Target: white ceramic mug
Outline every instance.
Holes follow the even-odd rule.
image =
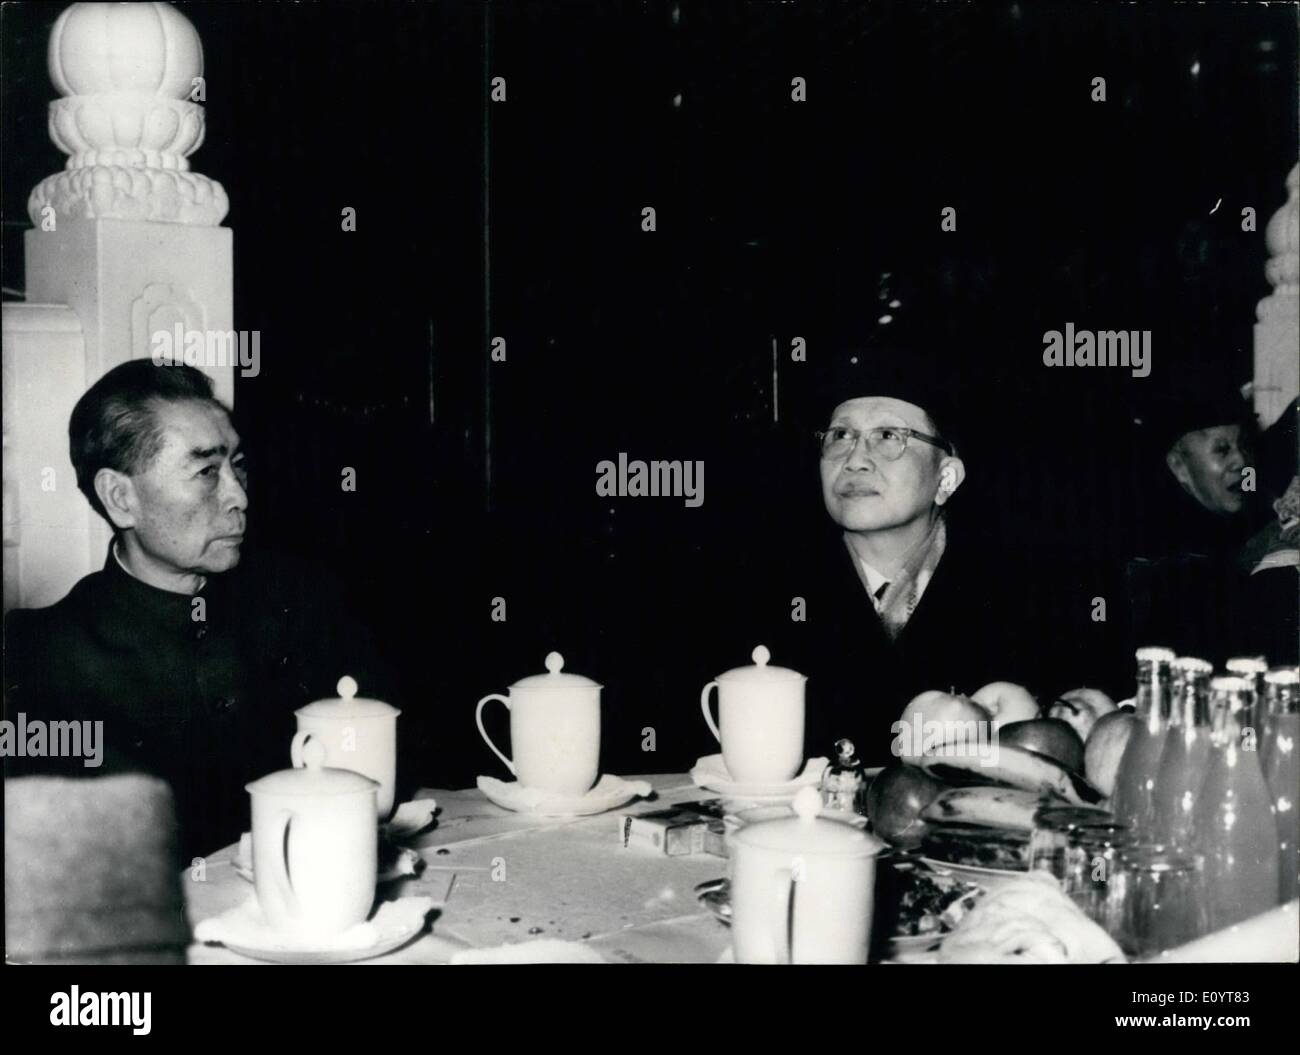
[[[319,743],[306,745],[302,767],[273,773],[247,785],[252,805],[252,853],[255,890],[261,910],[272,927],[301,938],[324,939],[365,921],[374,903],[377,871],[376,782],[353,772],[323,767],[324,749]]]
[[[524,787],[567,795],[581,795],[591,789],[599,774],[600,728],[600,685],[580,675],[562,673],[563,657],[553,651],[545,659],[549,674],[524,678],[510,686],[509,695],[489,694],[477,702],[476,723],[483,740]],[[493,699],[504,704],[510,712],[510,733],[513,758],[507,757],[490,739],[482,720],[483,707]]]
[[[706,685],[701,694],[701,707],[706,723],[721,746],[724,763],[732,780],[741,783],[779,783],[794,779],[803,764],[806,676],[785,668],[768,666],[769,651],[761,644],[753,651],[754,665],[728,671]],[[715,724],[710,707],[710,693],[715,687],[718,692],[719,721]]]
[[[817,817],[820,798],[815,788],[801,790],[794,818],[769,820],[743,827],[732,838],[732,940],[738,963],[770,964],[866,964],[873,920],[876,859],[884,843],[853,825]]]
[[[379,785],[376,808],[378,821],[385,821],[394,809],[397,760],[397,719],[401,711],[379,700],[356,697],[357,681],[346,675],[338,683],[339,698],[317,700],[295,711],[298,732],[291,743],[291,761],[296,768],[303,765],[302,750],[309,740],[317,741],[325,748],[325,766],[350,770],[375,780]]]

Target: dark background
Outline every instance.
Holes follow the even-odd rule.
[[[237,420],[254,453],[251,545],[298,550],[344,574],[403,677],[404,725],[432,784],[461,784],[499,768],[472,731],[474,700],[542,667],[549,648],[606,686],[605,767],[616,772],[680,769],[711,746],[694,702],[708,677],[746,660],[725,627],[728,556],[756,548],[775,564],[823,518],[806,422],[797,417],[809,365],[790,362],[790,339],[805,337],[811,364],[888,313],[934,326],[976,429],[965,450],[969,477],[954,514],[976,531],[1068,557],[1074,586],[1056,614],[1063,633],[1103,633],[1086,618],[1091,596],[1115,596],[1114,569],[1141,544],[1152,458],[1135,423],[1153,392],[1176,389],[1192,362],[1210,360],[1228,385],[1248,380],[1254,303],[1265,294],[1263,227],[1284,199],[1283,178],[1296,159],[1296,8],[1286,5],[842,4],[679,3],[180,4],[206,48],[207,138],[191,164],[227,187],[235,236],[235,327],[262,330],[262,376],[236,381]],[[46,136],[45,40],[61,4],[3,7],[4,287],[20,291],[26,195],[64,160]],[[1070,321],[1083,329],[1152,329],[1154,371],[1044,369],[1042,333]],[[618,455],[705,461],[705,504],[597,497],[595,464]],[[656,756],[640,753],[641,728],[659,729]],[[507,101],[488,102],[490,77],[506,77]],[[507,362],[488,361],[491,337],[507,339]],[[808,102],[791,101],[791,77],[807,78]],[[340,491],[342,467],[357,469],[357,493]],[[957,208],[957,232],[939,230],[943,207]],[[1242,207],[1256,209],[1258,233],[1241,232]],[[357,209],[357,232],[341,231],[341,209]],[[491,622],[492,598],[506,598],[507,622]],[[657,209],[657,232],[640,230],[645,205]],[[1090,100],[1094,76],[1106,77],[1106,102]]]

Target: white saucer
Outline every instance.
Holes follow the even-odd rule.
[[[424,922],[410,924],[405,932],[387,937],[368,948],[356,950],[319,950],[261,949],[226,943],[222,943],[228,950],[249,958],[280,964],[317,965],[354,963],[378,957],[402,947],[423,930]]]
[[[270,927],[255,897],[221,915],[201,922],[195,929],[195,939],[206,944],[218,944],[248,958],[283,964],[344,964],[375,958],[405,945],[423,931],[428,913],[434,906],[433,898],[413,897],[382,903],[369,920],[315,947],[311,941],[288,936]]]
[[[638,797],[649,796],[654,790],[647,781],[628,781],[606,773],[594,787],[583,795],[563,795],[524,787],[516,781],[506,782],[484,776],[477,777],[477,787],[494,804],[513,812],[540,817],[571,817],[595,815],[620,807]]]
[[[695,785],[733,799],[739,799],[759,803],[779,803],[791,800],[800,789],[806,786],[818,786],[829,760],[823,757],[809,759],[798,776],[789,781],[766,783],[738,782],[733,780],[727,770],[721,753],[700,758],[691,772],[691,777]]]

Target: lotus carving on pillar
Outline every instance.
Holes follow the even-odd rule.
[[[1265,232],[1265,241],[1269,254],[1265,269],[1266,278],[1274,288],[1273,295],[1261,302],[1257,313],[1261,319],[1278,310],[1282,298],[1300,296],[1300,163],[1290,171],[1286,181],[1288,200],[1270,219]],[[1294,304],[1288,309],[1294,313]]]
[[[49,105],[49,133],[53,142],[69,157],[64,170],[43,180],[32,192],[27,206],[33,223],[40,225],[50,206],[56,218],[121,219],[213,226],[222,222],[230,205],[221,184],[191,170],[188,158],[203,142],[205,131],[204,107],[188,99],[203,71],[202,46],[194,26],[167,3],[75,3],[61,14],[51,33],[48,54],[50,78],[62,96]]]

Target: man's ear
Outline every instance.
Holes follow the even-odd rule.
[[[125,474],[109,468],[102,468],[96,472],[93,482],[95,493],[115,528],[121,530],[134,527],[136,523],[136,513],[138,501],[134,482]]]
[[[941,506],[949,500],[965,479],[964,462],[954,454],[943,458],[940,464],[939,475],[939,487],[935,497],[935,504]]]
[[[1175,445],[1166,453],[1166,464],[1169,470],[1186,492],[1191,493],[1191,477],[1180,445]]]

